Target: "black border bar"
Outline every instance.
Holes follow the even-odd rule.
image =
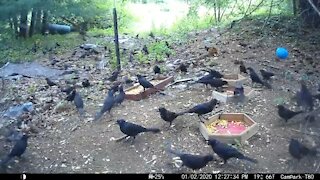
[[[207,180],[211,179],[216,180],[247,180],[251,179],[256,180],[274,180],[278,179],[289,180],[315,180],[320,178],[320,174],[309,173],[297,174],[284,174],[262,173],[254,174],[250,173],[246,174],[230,173],[220,173],[216,174],[206,173],[194,173],[172,174],[151,173],[149,174],[31,174],[27,173],[25,174],[0,174],[0,179],[3,180],[47,180],[52,178],[56,180],[69,179],[74,179],[79,180],[83,178],[90,180],[103,180],[111,178],[112,179],[118,178],[133,179],[137,178],[142,180],[146,179],[151,180],[174,179],[175,180]]]

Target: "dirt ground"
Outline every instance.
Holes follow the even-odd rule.
[[[172,111],[180,112],[198,103],[202,103],[212,98],[212,88],[205,89],[203,85],[182,83],[169,87],[164,91],[164,95],[157,93],[144,100],[138,101],[125,100],[123,104],[112,109],[112,116],[107,115],[99,122],[90,122],[91,118],[100,109],[108,88],[100,88],[98,79],[107,74],[97,74],[91,73],[90,80],[94,86],[78,89],[85,101],[86,118],[83,122],[79,120],[77,113],[73,107],[64,113],[53,113],[52,108],[34,118],[41,118],[43,127],[29,139],[27,150],[21,159],[9,162],[8,173],[147,173],[151,172],[170,173],[193,172],[185,167],[179,168],[174,166],[172,162],[172,156],[166,152],[164,146],[167,141],[172,142],[173,148],[185,152],[199,154],[213,154],[211,147],[206,144],[199,130],[199,121],[196,115],[184,115],[177,118],[173,123],[172,127],[161,119],[157,109],[163,106]],[[189,43],[174,46],[176,55],[167,59],[167,64],[172,63],[178,59],[187,62],[193,58],[206,53],[204,46],[210,44],[218,48],[220,54],[216,57],[208,57],[201,60],[195,60],[189,67],[189,71],[186,75],[179,72],[170,71],[169,75],[174,75],[176,80],[204,74],[200,70],[211,65],[216,65],[210,67],[226,74],[239,72],[238,65],[233,62],[241,59],[248,66],[252,67],[257,70],[264,68],[274,72],[276,76],[272,83],[273,89],[255,88],[255,96],[241,106],[233,103],[221,104],[209,116],[221,109],[225,112],[246,112],[258,123],[259,131],[244,144],[238,147],[244,154],[257,159],[259,163],[255,164],[231,158],[226,165],[221,165],[219,160],[211,162],[198,172],[247,173],[319,173],[320,157],[305,157],[299,162],[293,159],[288,152],[288,146],[290,138],[296,138],[310,146],[319,146],[320,125],[318,115],[315,122],[309,125],[308,132],[312,131],[316,135],[307,135],[300,132],[300,126],[304,120],[305,114],[301,114],[286,123],[277,116],[276,106],[278,102],[286,102],[290,108],[298,109],[291,98],[300,87],[297,79],[304,78],[304,72],[312,71],[307,80],[309,86],[315,94],[318,83],[319,73],[314,70],[319,69],[319,65],[315,63],[315,68],[303,65],[308,53],[315,61],[319,61],[320,53],[315,44],[304,41],[310,48],[306,50],[295,46],[284,38],[279,38],[276,34],[267,38],[260,38],[250,32],[232,31],[223,33],[213,30],[190,34]],[[161,134],[146,133],[138,135],[133,146],[130,140],[117,142],[113,139],[123,136],[115,121],[121,118],[149,127],[157,127],[161,129]],[[42,79],[23,78],[9,85],[19,87],[22,94],[26,93],[31,84],[37,84],[37,90],[43,89],[46,82]],[[57,87],[51,87],[36,94],[37,101],[41,102],[50,97],[57,103],[62,98]],[[274,52],[277,46],[286,46],[291,54],[288,60],[279,62],[274,60]],[[141,72],[151,76],[152,66],[145,65],[144,69],[140,68],[127,66],[125,71],[130,73]],[[3,137],[0,141],[0,157],[4,157],[11,150],[12,144],[7,142]],[[69,62],[84,64],[84,60]],[[251,81],[247,80],[245,84],[251,87]],[[81,74],[81,65],[74,65],[79,69]],[[286,72],[290,72],[291,76],[286,76]],[[38,107],[40,108],[44,105],[40,103]],[[315,106],[320,107],[317,101]],[[167,66],[163,62],[161,66]],[[21,99],[29,97],[25,95]]]

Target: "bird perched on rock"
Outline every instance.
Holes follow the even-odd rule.
[[[295,158],[299,160],[305,156],[307,155],[316,156],[317,154],[317,150],[315,149],[310,149],[305,146],[299,142],[299,141],[295,139],[291,139],[290,141],[289,148],[289,153]]]
[[[160,117],[165,121],[170,123],[170,127],[172,124],[173,120],[177,118],[180,115],[174,112],[172,112],[163,107],[161,107],[157,110],[160,112]]]
[[[198,114],[199,119],[201,120],[200,117],[205,114],[212,112],[218,102],[218,100],[216,99],[211,99],[210,101],[205,103],[199,104],[188,110],[184,112],[178,113],[180,115],[187,113],[194,113]]]
[[[271,72],[269,72],[263,69],[261,69],[260,72],[264,80],[271,80],[269,79],[275,75],[275,74]]]
[[[2,165],[0,166],[5,166],[11,159],[15,157],[19,157],[20,158],[23,153],[24,153],[26,149],[28,144],[27,141],[29,137],[28,135],[23,135],[20,140],[16,141],[16,142],[11,151],[7,156],[7,157],[2,160],[0,164]]]
[[[182,166],[185,166],[193,170],[197,170],[202,168],[206,166],[209,162],[214,160],[213,156],[211,155],[196,155],[184,153],[181,153],[175,150],[171,149],[170,145],[168,148],[167,146],[167,152],[171,153],[177,156],[181,159],[182,163]]]
[[[282,118],[287,122],[288,120],[292,118],[298,114],[302,113],[304,111],[296,111],[298,112],[290,111],[292,110],[286,108],[282,105],[279,105],[277,106],[278,110],[278,115]]]
[[[259,162],[258,161],[252,158],[245,156],[240,152],[236,149],[230,146],[215,139],[210,139],[209,138],[208,143],[212,148],[215,153],[221,158],[223,159],[225,165],[226,162],[227,164],[227,160],[231,158],[236,158],[246,160],[255,163]]]
[[[252,83],[257,83],[265,86],[270,89],[272,88],[270,84],[266,82],[261,80],[260,78],[254,70],[253,68],[249,67],[250,68],[246,68],[250,71],[250,77],[252,81]]]
[[[108,94],[104,101],[104,103],[101,109],[97,114],[96,112],[96,115],[94,119],[95,120],[99,120],[105,112],[109,112],[109,114],[111,110],[114,105],[115,101],[114,103],[114,92],[111,88],[108,92]]]
[[[127,135],[126,137],[133,137],[133,141],[132,142],[134,141],[135,137],[139,134],[143,132],[148,132],[159,133],[160,131],[160,129],[156,128],[146,128],[142,126],[133,123],[127,122],[127,121],[123,119],[118,119],[116,123],[119,125],[121,132]]]
[[[159,90],[158,88],[154,87],[154,85],[147,80],[147,79],[140,75],[137,75],[138,81],[141,86],[143,86],[144,92],[146,88],[153,88]]]
[[[153,69],[154,73],[157,74],[161,74],[161,68],[160,70],[159,66],[155,65]]]

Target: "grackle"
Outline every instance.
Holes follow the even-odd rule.
[[[154,128],[146,128],[136,124],[128,122],[123,119],[118,119],[116,123],[119,125],[121,132],[127,135],[126,137],[133,137],[133,141],[134,140],[136,136],[140,133],[144,132],[148,132],[159,133],[160,131],[160,129]]]
[[[20,140],[16,141],[16,142],[10,153],[8,154],[6,158],[2,160],[0,164],[3,166],[5,166],[14,156],[15,158],[15,156],[20,158],[23,153],[24,153],[26,149],[28,144],[27,141],[29,136],[27,135],[23,135]]]
[[[107,79],[111,81],[112,81],[112,82],[117,80],[118,76],[120,73],[121,72],[117,70],[111,73],[113,74]]]
[[[271,72],[269,72],[263,69],[261,69],[260,72],[264,80],[271,80],[269,79],[275,75],[275,74]]]
[[[119,85],[119,93],[116,97],[115,95],[114,101],[115,105],[120,104],[124,101],[125,97],[125,93],[123,89],[123,88],[122,84],[120,87]]]
[[[286,108],[282,105],[279,105],[277,106],[278,110],[278,115],[282,118],[287,122],[288,120],[292,118],[296,115],[301,113],[304,111],[296,111],[298,112],[290,111],[292,110]]]
[[[243,62],[241,60],[239,68],[240,72],[240,73],[244,73],[247,74],[246,68]]]
[[[88,79],[84,79],[83,83],[82,81],[82,86],[85,87],[89,87],[90,85],[90,83]]]
[[[74,101],[74,103],[80,115],[80,117],[83,117],[84,111],[84,103],[82,98],[80,94],[74,90],[75,94]]]
[[[213,150],[219,157],[223,159],[225,165],[226,162],[227,164],[227,160],[231,158],[236,158],[246,160],[255,163],[259,162],[258,161],[249,157],[245,156],[240,152],[236,149],[230,146],[215,139],[209,139],[208,142],[209,145],[211,146]]]
[[[186,74],[187,70],[187,66],[183,63],[181,63],[177,69],[178,70],[182,71],[180,72],[185,72]]]
[[[69,101],[73,101],[75,97],[76,94],[76,90],[74,89],[73,88],[72,92],[69,93],[65,100]]]
[[[140,75],[137,75],[139,84],[142,86],[143,86],[144,92],[146,88],[153,88],[159,90],[158,88],[154,87],[154,85],[147,80],[147,79]]]
[[[211,155],[198,155],[183,153],[179,152],[174,150],[169,147],[167,148],[167,152],[171,153],[177,156],[181,159],[182,163],[182,166],[185,166],[193,170],[197,170],[202,168],[206,166],[209,162],[214,160],[213,156]]]
[[[45,78],[46,81],[49,86],[56,86],[57,84],[52,81],[48,78]]]
[[[252,81],[252,83],[258,83],[265,86],[270,89],[272,88],[270,84],[266,82],[261,80],[260,78],[254,70],[253,68],[249,67],[250,68],[246,68],[250,71],[250,77]]]
[[[97,120],[101,118],[104,113],[108,111],[110,113],[111,110],[114,105],[114,91],[110,89],[108,92],[108,96],[105,98],[103,106],[99,112],[95,114],[97,115],[95,116],[94,120]]]
[[[207,86],[208,84],[212,87],[218,88],[223,86],[227,84],[228,84],[228,82],[221,79],[215,78],[211,78],[213,79],[207,79],[201,80],[201,79],[195,82],[197,83],[201,83],[206,85]]]
[[[309,155],[316,156],[317,152],[317,150],[315,149],[310,149],[305,146],[299,142],[299,141],[295,139],[291,139],[290,141],[289,148],[289,153],[295,158],[299,160],[304,156]]]
[[[199,104],[188,110],[184,112],[178,114],[181,115],[187,113],[194,113],[198,114],[199,119],[201,120],[200,117],[201,116],[208,113],[212,111],[218,102],[218,100],[216,99],[214,99],[210,100],[211,101],[205,103]]]
[[[170,127],[172,123],[174,119],[175,119],[180,115],[174,112],[172,112],[163,107],[161,107],[158,109],[160,113],[160,117],[165,121],[170,123]]]
[[[161,74],[161,68],[160,70],[159,66],[155,65],[153,69],[154,73],[157,74]]]

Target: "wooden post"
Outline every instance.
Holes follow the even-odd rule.
[[[121,68],[120,57],[119,47],[118,32],[117,16],[116,8],[114,6],[113,11],[114,27],[114,33],[115,39],[114,37],[115,45],[116,54],[117,62],[117,68],[120,72]]]

